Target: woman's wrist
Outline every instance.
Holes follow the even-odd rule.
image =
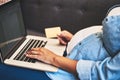
[[[63,69],[72,73],[77,73],[76,70],[77,61],[73,60],[70,59],[62,56],[57,56],[53,58],[53,60],[52,65],[53,65],[59,68]]]
[[[62,57],[57,55],[58,56],[53,57],[51,64],[57,67],[60,67],[59,62]]]

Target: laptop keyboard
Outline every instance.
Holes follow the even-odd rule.
[[[16,60],[28,62],[35,63],[37,61],[35,59],[29,58],[25,56],[26,51],[30,50],[31,48],[44,47],[46,45],[47,41],[39,40],[30,39],[27,43],[17,55],[15,56],[14,60]]]

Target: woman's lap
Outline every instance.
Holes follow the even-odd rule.
[[[3,80],[51,80],[46,74],[44,71],[33,70],[29,69],[22,68],[11,66],[10,66],[0,63],[0,79]]]

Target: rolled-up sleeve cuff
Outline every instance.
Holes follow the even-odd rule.
[[[91,80],[91,69],[94,63],[94,61],[84,60],[79,60],[76,67],[77,72],[80,79],[81,80]]]

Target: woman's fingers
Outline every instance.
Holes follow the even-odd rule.
[[[27,51],[27,54],[32,55],[38,55],[40,53],[36,51]]]
[[[31,58],[38,59],[38,55],[34,55],[26,54],[27,57]]]
[[[58,37],[58,39],[60,43],[60,44],[65,45],[67,44],[62,38]]]
[[[41,52],[40,51],[30,50],[31,51],[27,51],[25,55],[30,58],[39,59],[41,55]]]
[[[38,51],[42,48],[33,48],[30,50],[37,51]]]
[[[72,34],[69,32],[65,30],[63,31],[59,34],[57,35],[58,37],[58,41],[59,39],[60,44],[66,45],[71,39],[73,35],[74,34]]]

